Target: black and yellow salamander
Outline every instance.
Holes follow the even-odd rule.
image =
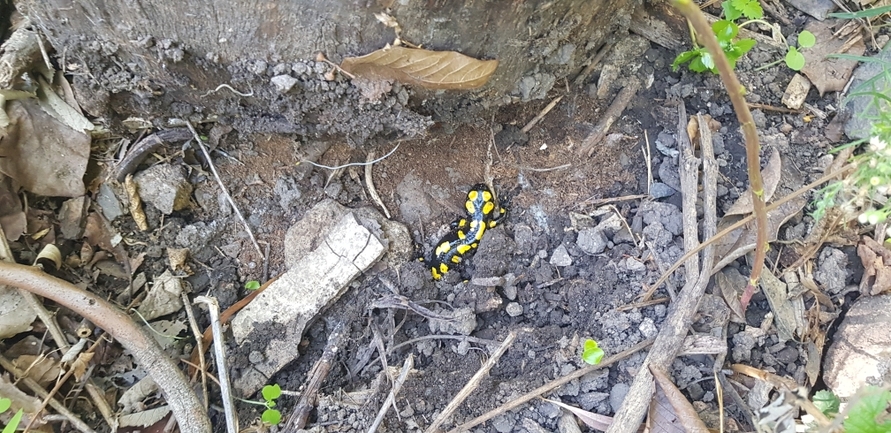
[[[505,209],[498,206],[490,189],[484,184],[476,184],[467,194],[465,205],[467,217],[458,219],[451,224],[452,231],[439,241],[429,262],[432,278],[438,281],[454,267],[477,248],[486,230],[495,227],[506,215]]]

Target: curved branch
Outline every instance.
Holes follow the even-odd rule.
[[[103,299],[70,283],[47,274],[34,267],[4,262],[0,262],[0,284],[19,288],[53,300],[87,319],[110,334],[126,348],[131,351],[135,359],[152,377],[161,389],[183,433],[211,433],[211,425],[206,412],[189,385],[185,376],[176,364],[166,355],[152,338],[148,336],[122,311]]]

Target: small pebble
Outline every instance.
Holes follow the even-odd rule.
[[[507,304],[505,309],[507,313],[510,317],[517,317],[523,314],[523,307],[519,303],[515,302],[511,302]]]

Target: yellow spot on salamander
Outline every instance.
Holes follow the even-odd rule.
[[[442,276],[434,266],[431,270],[432,278],[435,280],[439,280],[443,277]]]
[[[489,201],[483,205],[483,207],[482,211],[484,215],[488,215],[489,214],[493,211],[495,206],[493,202]]]
[[[476,209],[473,202],[469,200],[465,202],[465,207],[468,213],[472,215],[473,214],[476,212]]]
[[[449,242],[444,242],[438,246],[435,251],[435,255],[440,255],[446,253],[450,250],[450,246]]]
[[[483,195],[482,193],[483,199],[484,201],[488,202],[492,200],[492,194],[488,191],[483,191]]]
[[[487,225],[483,224],[479,226],[479,229],[476,234],[476,240],[479,241],[481,240],[485,231]]]
[[[465,239],[466,235],[464,231],[462,230],[458,230],[457,233],[457,237],[458,235],[459,239]]]
[[[471,245],[461,244],[463,245],[458,245],[457,248],[458,253],[463,255],[464,254],[472,249],[472,247]]]
[[[439,266],[439,271],[443,274],[448,273],[449,270],[448,265],[444,264],[446,263],[441,263]]]
[[[460,263],[462,261],[461,257],[456,255],[451,258],[451,261],[456,264]]]
[[[478,197],[478,191],[476,190],[472,190],[468,192],[468,199],[472,201],[477,199]]]

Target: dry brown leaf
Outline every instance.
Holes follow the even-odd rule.
[[[21,201],[13,185],[12,179],[0,173],[0,227],[9,241],[15,241],[27,230],[27,221],[25,212],[23,210]]]
[[[88,369],[90,365],[90,362],[95,354],[91,352],[88,352],[79,354],[76,360],[72,363],[71,367],[74,371],[74,376],[77,381],[81,382],[86,374]]]
[[[805,64],[802,71],[817,88],[821,96],[828,91],[841,91],[847,84],[858,62],[854,60],[830,58],[826,56],[839,53],[846,44],[846,40],[836,37],[829,21],[824,22],[813,20],[805,27],[816,36],[816,44],[812,47],[801,51],[805,59]],[[848,49],[844,54],[859,56],[865,52],[865,44],[861,39]]]
[[[358,77],[376,79],[393,79],[405,84],[416,84],[428,89],[439,89],[450,90],[478,88],[486,84],[498,65],[498,60],[480,60],[452,51],[434,51],[423,49],[414,49],[402,47],[391,47],[378,50],[364,56],[345,58],[340,66],[343,70]]]
[[[59,377],[61,369],[57,360],[52,359],[42,355],[37,356],[31,355],[23,355],[13,360],[13,364],[20,370],[26,372],[26,376],[34,380],[45,387],[51,384]]]
[[[613,419],[611,417],[594,413],[572,406],[550,399],[544,398],[544,400],[568,410],[577,416],[586,426],[599,430],[607,430],[612,423]]]
[[[754,222],[731,232],[720,240],[716,249],[716,257],[722,258],[713,268],[720,269],[744,255],[755,248],[756,232]],[[776,240],[779,228],[787,221],[798,213],[807,203],[806,199],[799,197],[787,202],[768,213],[768,243]],[[737,221],[736,216],[729,218],[725,216],[719,224],[718,231]]]
[[[33,193],[46,196],[74,197],[83,195],[85,190],[82,178],[86,170],[89,155],[91,139],[89,135],[71,129],[42,110],[35,99],[14,100],[6,104],[10,122],[6,135],[0,143],[0,171],[17,181],[23,188]]]
[[[860,292],[865,295],[876,295],[887,292],[891,292],[891,252],[883,246],[870,237],[864,236],[861,243],[857,249],[857,253],[860,258],[864,268],[864,274],[861,280],[860,288]]]
[[[664,433],[708,433],[709,431],[694,408],[663,370],[650,366],[650,370],[657,384],[656,391],[653,397],[649,413],[649,424],[654,428],[650,431]]]
[[[779,151],[775,148],[773,148],[769,161],[762,171],[762,175],[764,188],[764,202],[770,201],[774,194],[781,178],[782,170],[782,165]],[[751,213],[753,209],[751,190],[747,189],[724,215],[739,215]]]

